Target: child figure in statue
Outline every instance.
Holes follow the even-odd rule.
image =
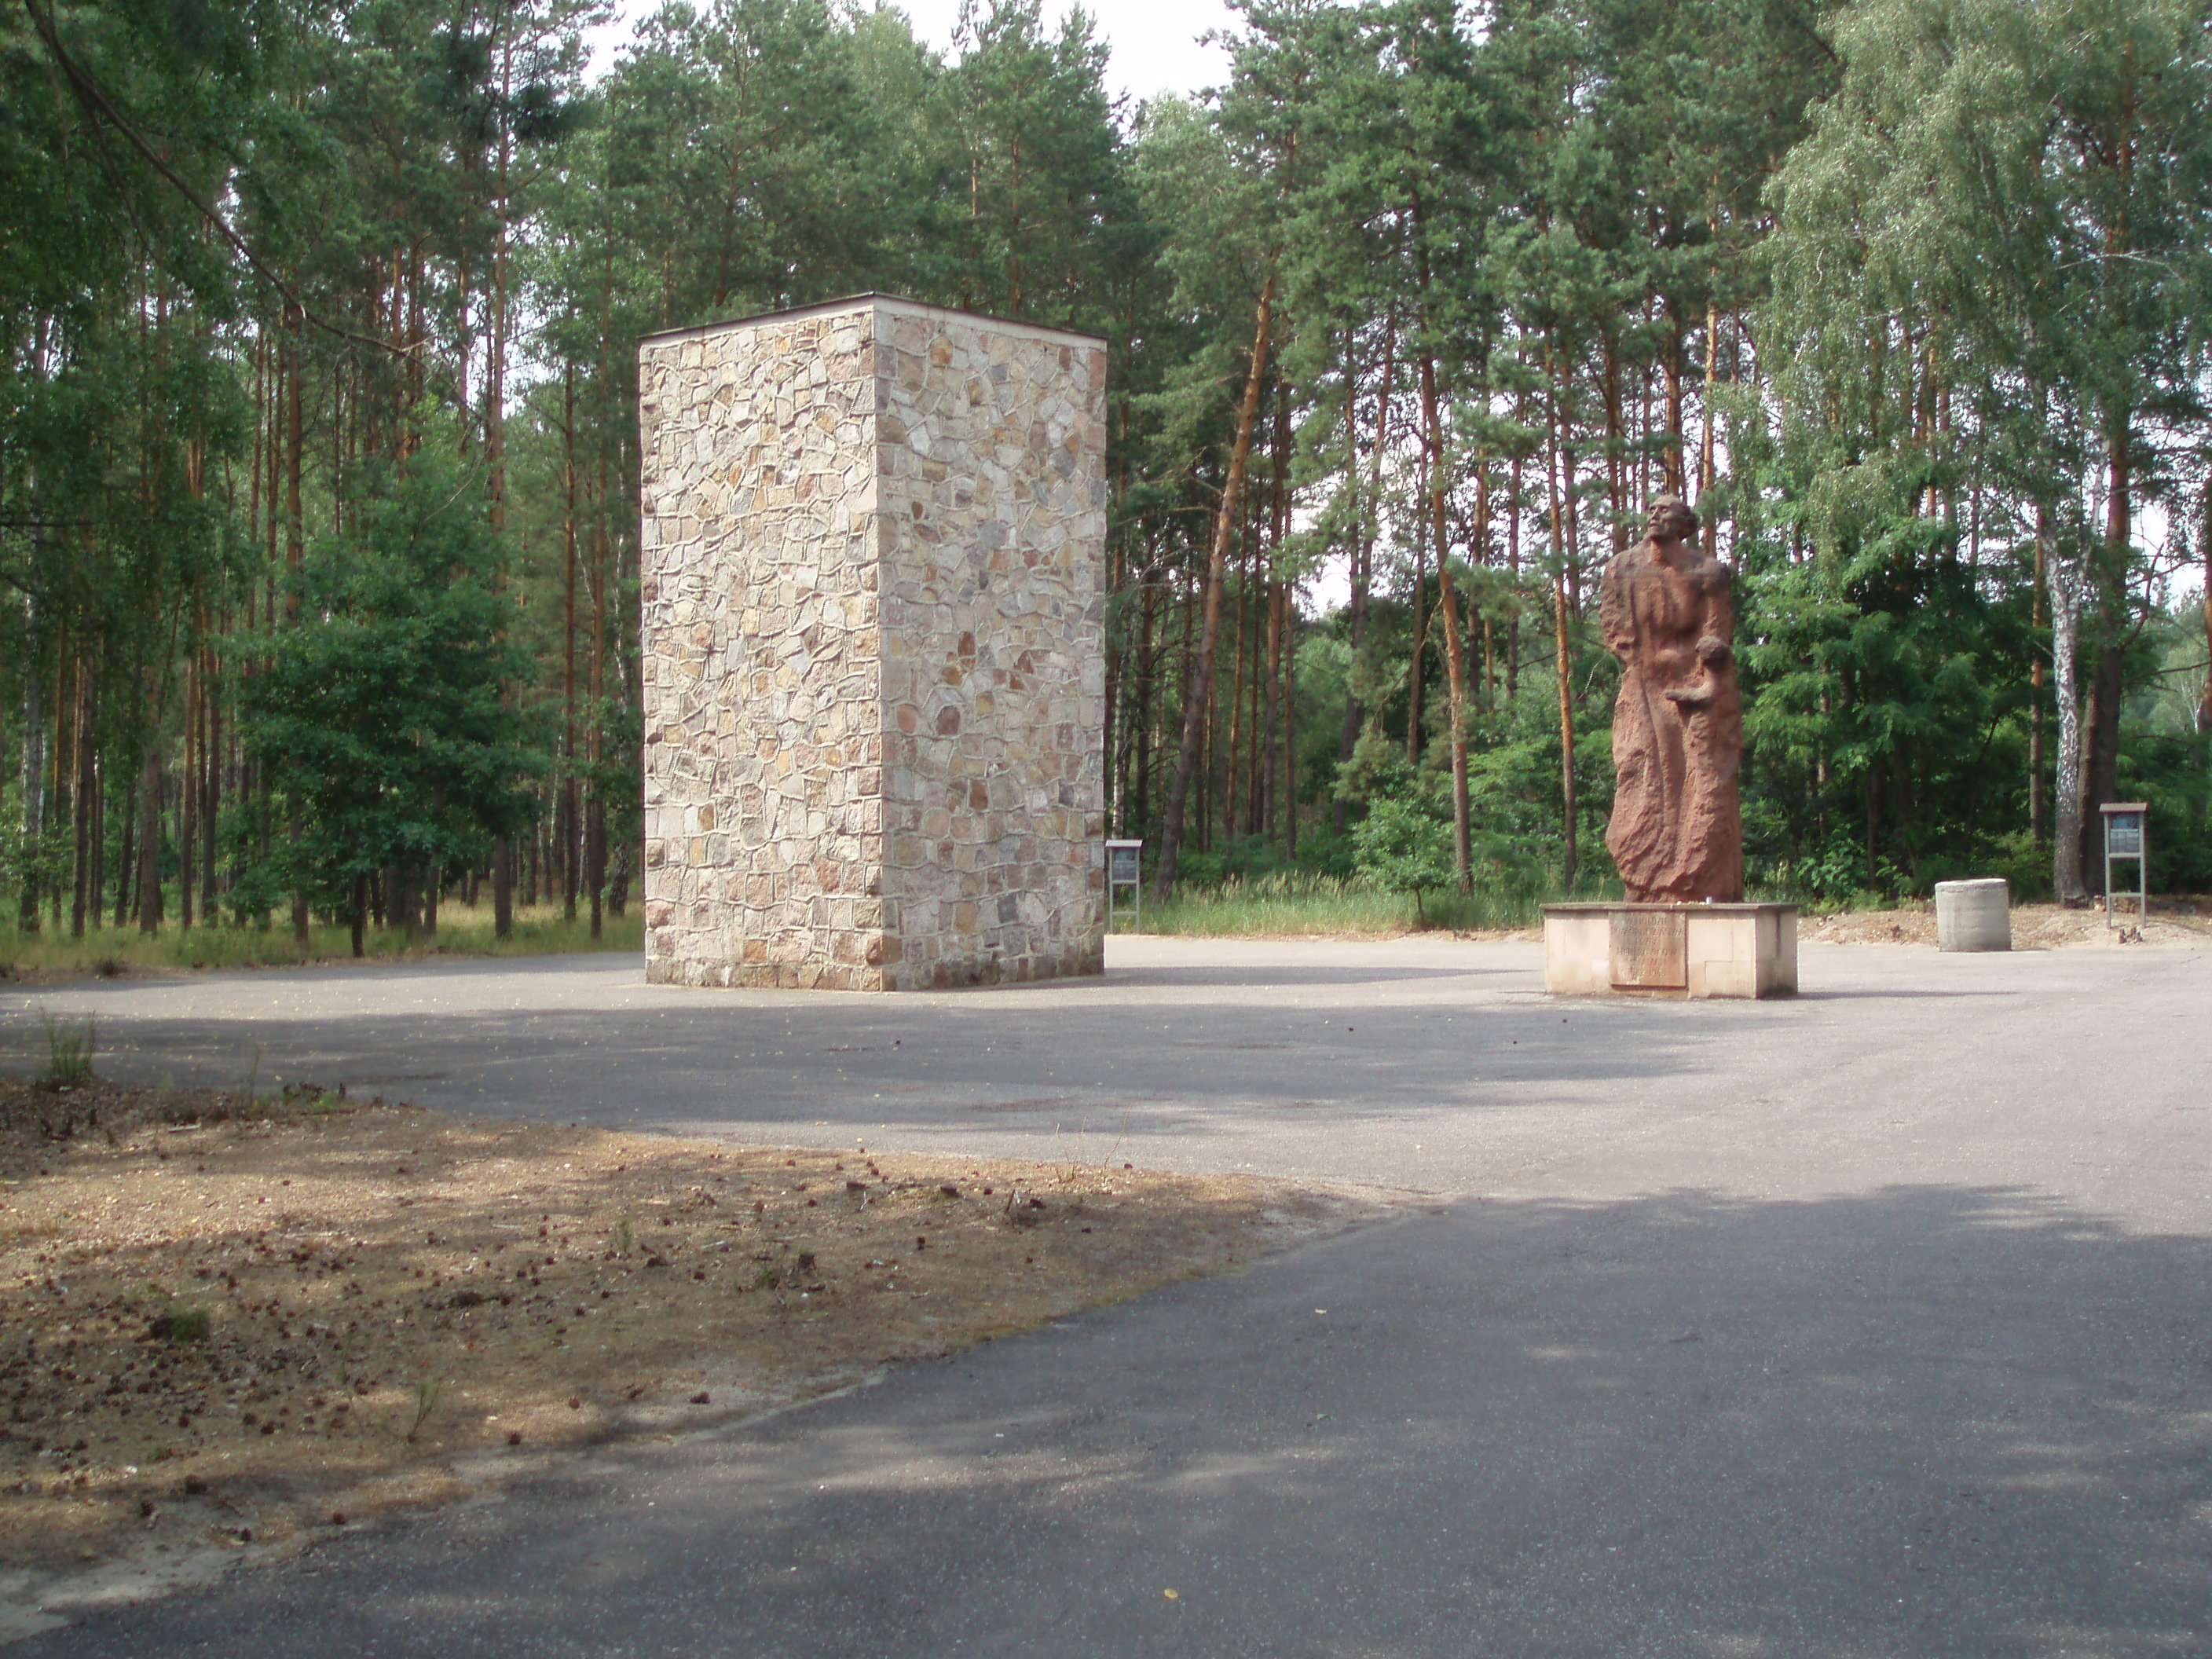
[[[1737,902],[1743,896],[1741,832],[1737,775],[1742,745],[1741,712],[1733,653],[1732,572],[1698,545],[1698,518],[1681,500],[1667,495],[1652,503],[1645,540],[1612,560],[1603,577],[1600,609],[1604,641],[1623,666],[1612,738],[1617,783],[1607,842],[1632,902]]]

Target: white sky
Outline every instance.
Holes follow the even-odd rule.
[[[1201,45],[1198,38],[1211,31],[1229,28],[1236,21],[1221,0],[1095,0],[1088,7],[1097,34],[1111,46],[1109,85],[1138,102],[1163,90],[1191,93],[1225,80],[1228,56],[1217,47]],[[911,0],[901,7],[914,22],[917,34],[940,46],[949,45],[960,9],[960,0]],[[1048,24],[1055,27],[1069,8],[1064,0],[1047,0],[1044,11]]]
[[[1229,28],[1236,21],[1222,0],[1095,0],[1088,6],[1097,33],[1112,47],[1109,87],[1139,102],[1161,91],[1194,92],[1226,79],[1227,57],[1219,48],[1200,44],[1199,38],[1210,31]],[[960,9],[960,0],[910,0],[900,7],[913,21],[918,36],[940,47],[949,47]],[[629,38],[632,21],[653,10],[659,0],[617,0],[618,21],[592,36],[594,74],[605,70],[617,47]],[[1068,9],[1067,0],[1045,0],[1047,25],[1054,27]]]

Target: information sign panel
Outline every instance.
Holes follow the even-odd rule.
[[[1141,839],[1109,839],[1105,843],[1107,888],[1107,926],[1112,931],[1115,919],[1117,895],[1126,889],[1128,897],[1128,909],[1133,931],[1141,932]]]
[[[2136,926],[2139,929],[2147,914],[2148,884],[2147,831],[2147,802],[2112,802],[2100,805],[2105,828],[2104,867],[2104,902],[2108,929],[2116,925],[2112,868],[2114,860],[2135,860],[2137,891],[2135,896]]]

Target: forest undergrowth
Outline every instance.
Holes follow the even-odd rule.
[[[349,928],[343,923],[313,925],[303,948],[280,916],[269,928],[229,925],[183,928],[167,921],[154,933],[143,933],[135,924],[121,927],[88,927],[83,937],[72,939],[57,929],[29,933],[0,922],[0,979],[40,980],[181,970],[292,966],[346,961],[352,956]],[[441,907],[436,933],[392,927],[368,929],[364,934],[364,957],[372,962],[421,961],[451,957],[514,957],[596,951],[642,952],[642,920],[638,915],[604,918],[600,938],[592,939],[586,916],[565,921],[561,905],[517,906],[511,936],[496,938],[491,905]]]
[[[1218,937],[1390,936],[1432,930],[1462,933],[1512,933],[1540,926],[1540,906],[1549,896],[1530,887],[1478,884],[1471,894],[1435,890],[1417,896],[1362,878],[1281,871],[1249,878],[1232,878],[1212,886],[1183,888],[1164,904],[1147,904],[1141,914],[1141,931],[1148,933]],[[1117,915],[1117,929],[1130,928],[1126,910]]]

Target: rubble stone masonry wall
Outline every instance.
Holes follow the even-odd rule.
[[[655,983],[904,990],[1102,970],[1105,355],[1102,342],[878,295],[647,339],[641,347],[647,976]]]

